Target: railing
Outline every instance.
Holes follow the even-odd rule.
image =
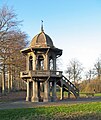
[[[50,72],[48,71],[32,71],[32,76],[49,76],[50,74]]]
[[[20,75],[21,79],[23,77],[31,77],[31,72],[29,71],[22,71],[21,73],[20,71]]]
[[[42,70],[44,71],[38,70],[34,70],[36,71],[24,71],[20,72],[20,76],[21,78],[28,77],[49,77],[47,76],[54,77],[62,77],[62,71],[52,71]]]
[[[74,89],[75,91],[79,93],[79,89],[77,89],[75,85],[68,80],[65,76],[63,76],[63,80],[64,80],[68,83],[70,87]]]

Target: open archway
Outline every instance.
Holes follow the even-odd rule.
[[[36,66],[37,70],[44,70],[44,59],[42,55],[39,55],[37,58],[37,68]]]
[[[33,70],[33,57],[31,55],[29,58],[29,70]]]

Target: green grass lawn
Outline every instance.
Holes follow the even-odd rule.
[[[87,93],[80,93],[80,97],[87,97],[86,94]],[[101,97],[101,93],[95,93],[94,96],[97,97]]]
[[[101,93],[95,93],[95,95],[93,96],[101,97]]]
[[[86,93],[84,93],[80,92],[80,97],[87,97]],[[94,93],[94,96],[97,97],[101,97],[101,93]],[[64,92],[64,97],[67,98],[68,97],[68,93],[66,92]],[[60,92],[57,92],[57,97],[60,98]],[[75,98],[75,97],[71,92],[71,98]]]
[[[90,103],[86,103],[80,104],[82,103],[76,104],[70,104],[58,106],[42,107],[31,108],[17,109],[4,110],[0,110],[0,120],[63,120],[61,119],[66,120],[64,119],[69,120],[101,120],[101,102],[94,102]]]

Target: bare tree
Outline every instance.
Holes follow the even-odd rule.
[[[88,80],[90,82],[94,77],[94,69],[89,69],[86,73],[86,80]]]
[[[101,59],[99,57],[98,59],[94,65],[95,75],[99,78],[97,79],[101,80]]]
[[[76,59],[72,59],[69,64],[67,68],[66,73],[68,74],[69,80],[73,80],[74,84],[77,84],[80,79],[81,81],[81,73],[83,70],[82,64],[77,60]]]
[[[65,76],[69,79],[67,80],[70,80],[72,79],[72,69],[70,65],[66,67],[68,68],[67,69],[65,73],[68,74]]]
[[[19,67],[21,70],[23,64],[25,63],[23,62],[21,62],[25,59],[22,60],[22,57],[20,53],[20,50],[26,46],[27,42],[26,40],[27,36],[23,31],[22,33],[18,27],[21,23],[21,21],[17,21],[17,16],[14,11],[13,9],[10,9],[6,6],[2,6],[4,7],[0,8],[0,68],[2,72],[2,87],[3,89],[2,90],[4,94],[5,90],[5,75],[9,73],[9,79],[11,79],[14,77],[12,76],[15,69],[16,71],[16,68],[18,72]],[[16,72],[16,75],[20,73]],[[10,83],[12,84],[12,79]]]

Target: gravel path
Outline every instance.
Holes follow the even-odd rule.
[[[43,102],[35,103],[23,101],[19,100],[21,101],[17,101],[11,102],[12,101],[8,102],[0,102],[0,110],[6,109],[10,109],[23,108],[31,108],[35,107],[50,106],[57,106],[69,104],[85,103],[90,102],[101,102],[101,97],[95,97],[93,98],[85,98],[73,99],[69,99],[61,101],[51,102]]]

